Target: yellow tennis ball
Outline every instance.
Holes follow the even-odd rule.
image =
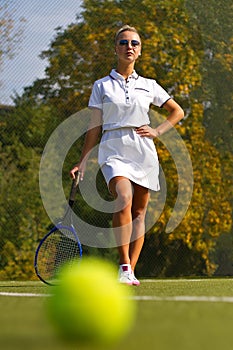
[[[115,343],[125,336],[129,331],[133,325],[136,312],[136,306],[135,302],[132,298],[132,287],[127,286],[120,284],[117,280],[117,273],[116,269],[111,263],[95,258],[83,258],[83,260],[72,266],[64,266],[60,272],[60,281],[59,286],[55,287],[51,296],[48,300],[48,309],[50,318],[58,331],[66,339],[73,342],[104,345],[110,345]]]

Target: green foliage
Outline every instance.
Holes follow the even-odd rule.
[[[0,7],[0,67],[5,59],[8,58],[13,58],[17,51],[18,46],[22,40],[22,36],[23,32],[25,19],[21,18],[17,20],[15,18],[15,11],[10,5],[10,0],[1,0]]]
[[[0,222],[1,242],[0,246],[1,256],[0,262],[1,266],[0,277],[5,278],[23,279],[30,278],[34,275],[33,268],[33,253],[35,245],[48,223],[46,214],[41,204],[38,181],[40,157],[44,146],[43,141],[43,125],[40,115],[41,111],[39,108],[31,110],[28,106],[20,107],[16,111],[2,118],[2,125],[5,131],[1,134],[0,143],[0,160],[1,168],[0,177],[1,185],[0,208]],[[48,108],[46,107],[44,111],[43,116],[48,115]]]
[[[202,0],[187,1],[186,3],[191,15],[191,20],[200,28],[200,37],[203,46],[204,54],[201,70],[203,83],[198,95],[199,100],[204,102],[205,107],[204,118],[207,134],[216,147],[223,152],[227,150],[232,152],[233,148],[232,119],[232,82],[233,76],[232,63],[233,34],[232,36],[232,15],[233,5],[231,0],[212,0],[208,1],[208,13],[206,10],[206,5]]]

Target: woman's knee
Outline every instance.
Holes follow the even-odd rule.
[[[119,211],[125,211],[129,210],[131,213],[132,201],[132,193],[130,191],[124,192],[119,191],[116,200],[116,210]]]
[[[128,179],[119,177],[114,179],[115,180],[110,183],[110,188],[115,198],[116,204],[116,210],[118,211],[127,210],[127,208],[131,210],[132,203],[133,197],[133,189],[131,183]]]
[[[135,223],[143,223],[145,220],[146,212],[146,208],[145,208],[141,210],[139,210],[137,211],[132,213],[132,218]]]

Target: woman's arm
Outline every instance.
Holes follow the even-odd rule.
[[[80,173],[80,179],[82,180],[84,176],[87,161],[90,153],[97,143],[100,134],[102,130],[102,112],[100,109],[94,108],[92,110],[92,114],[91,119],[88,130],[86,134],[84,143],[80,159],[78,163],[74,165],[70,172],[70,176],[74,179],[75,178],[75,174],[78,170]]]
[[[180,121],[184,116],[184,112],[182,108],[173,99],[169,99],[163,106],[169,113],[169,114],[166,120],[157,127],[153,129],[148,125],[144,125],[136,129],[136,131],[140,136],[145,137],[149,137],[154,138],[159,136],[163,134],[170,129]]]

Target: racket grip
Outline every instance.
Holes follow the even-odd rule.
[[[77,187],[79,182],[80,176],[80,172],[76,172],[75,174],[75,178],[72,182],[72,186],[71,188],[69,200],[72,201],[76,200],[75,199],[75,196],[77,191]]]

